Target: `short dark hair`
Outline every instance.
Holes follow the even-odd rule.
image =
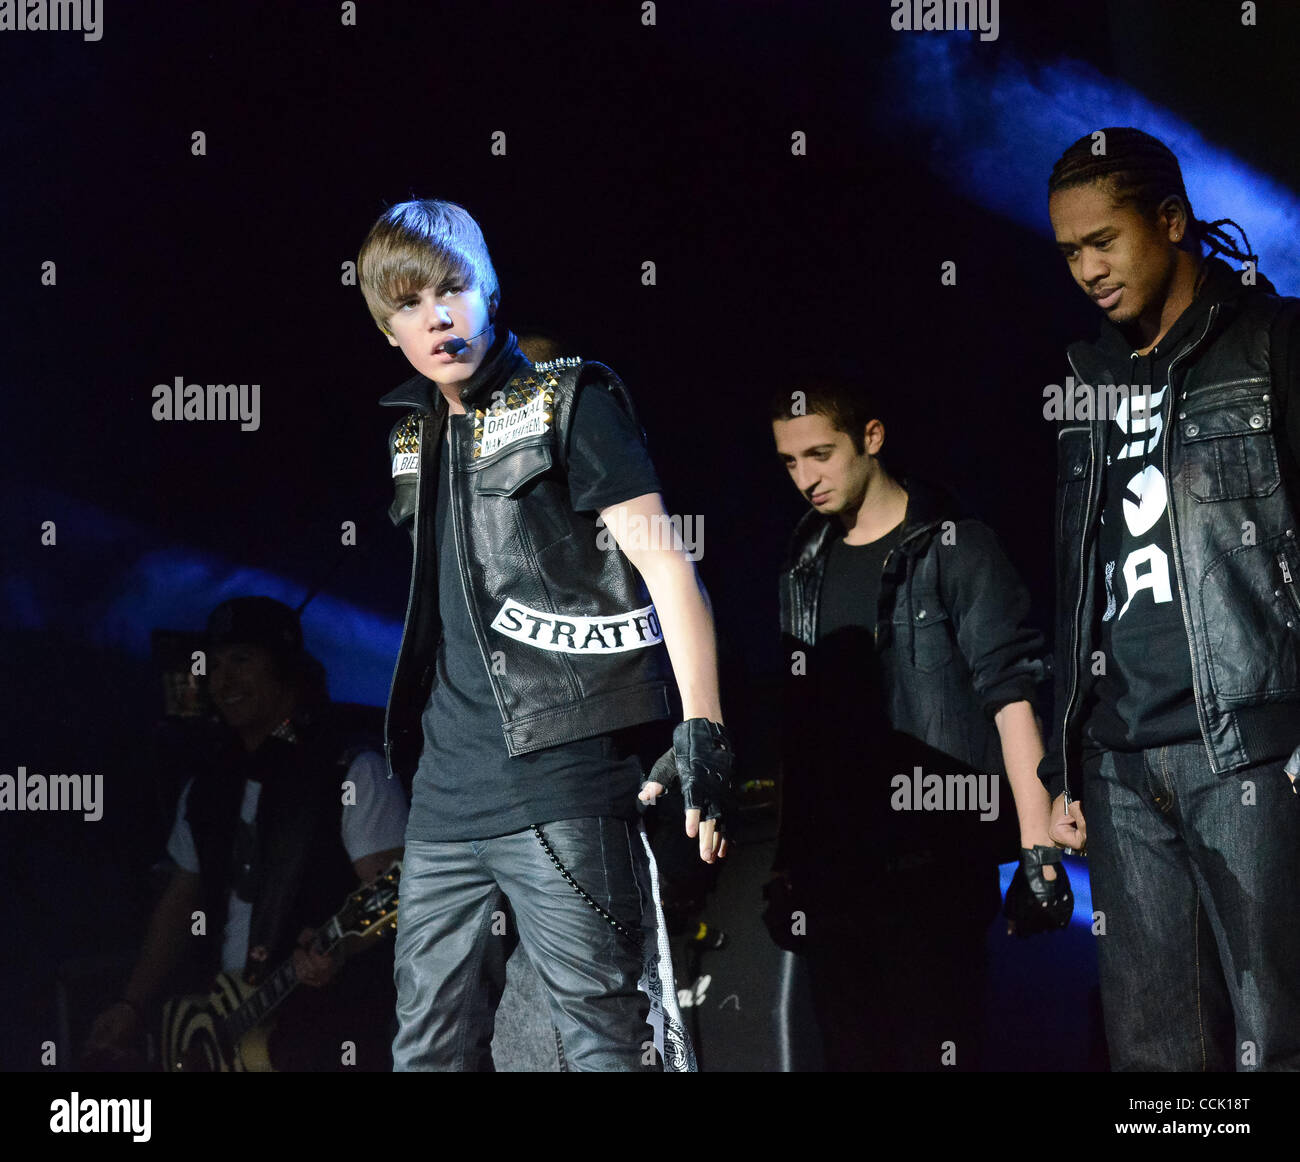
[[[1169,196],[1182,200],[1189,220],[1184,245],[1200,254],[1206,246],[1210,255],[1222,254],[1240,261],[1258,261],[1258,256],[1251,252],[1244,229],[1228,217],[1207,223],[1194,216],[1177,157],[1162,141],[1134,127],[1109,127],[1081,137],[1066,149],[1055,164],[1048,179],[1048,195],[1070,188],[1104,182],[1116,204],[1130,204],[1146,215],[1152,215]],[[1222,228],[1228,224],[1240,233],[1243,245],[1241,249]]]
[[[814,373],[773,394],[769,406],[769,418],[772,422],[793,419],[806,414],[824,415],[834,428],[848,434],[858,455],[865,452],[864,429],[872,419],[885,420],[875,400],[848,377],[838,373]]]

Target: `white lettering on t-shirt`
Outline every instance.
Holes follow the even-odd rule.
[[[1116,459],[1147,456],[1156,448],[1163,430],[1163,420],[1159,410],[1167,389],[1166,385],[1157,391],[1135,391],[1124,400],[1116,413],[1115,422],[1126,436],[1139,437],[1121,447]],[[1122,502],[1123,515],[1129,535],[1136,539],[1150,532],[1166,514],[1168,505],[1167,485],[1160,467],[1149,464],[1128,480]],[[1173,600],[1168,555],[1154,542],[1136,548],[1128,555],[1119,571],[1123,579],[1127,596],[1115,620],[1121,620],[1140,591],[1150,590],[1153,602],[1160,604]]]

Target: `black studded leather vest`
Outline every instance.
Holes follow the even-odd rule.
[[[565,456],[574,403],[580,390],[609,391],[634,416],[630,399],[620,379],[605,365],[568,358],[534,366],[520,353],[508,332],[461,394],[467,414],[451,416],[442,395],[425,376],[414,376],[380,401],[409,409],[388,440],[396,494],[389,515],[396,525],[409,524],[414,550],[408,609],[388,703],[385,745],[391,771],[410,784],[423,744],[421,716],[431,691],[440,628],[434,519],[437,491],[445,477],[442,455],[451,456],[448,532],[455,537],[461,586],[499,710],[506,747],[513,756],[667,717],[671,714],[670,673],[658,618],[641,577],[598,522],[596,513],[574,512],[568,496]]]

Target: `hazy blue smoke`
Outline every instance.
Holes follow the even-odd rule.
[[[1027,63],[1001,50],[994,55],[968,35],[903,36],[889,68],[888,90],[897,96],[879,114],[882,131],[916,138],[932,172],[950,182],[953,192],[1050,237],[1045,182],[1058,155],[1077,138],[1105,126],[1135,126],[1163,140],[1178,156],[1195,214],[1206,221],[1229,216],[1242,224],[1260,258],[1259,267],[1285,295],[1300,291],[1300,261],[1295,242],[1300,233],[1300,202],[1291,190],[1253,169],[1129,85],[1080,62]]]

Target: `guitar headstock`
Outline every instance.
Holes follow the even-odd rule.
[[[350,894],[334,918],[338,938],[349,935],[368,937],[376,934],[395,931],[398,911],[398,891],[403,862],[397,860],[373,881]]]

